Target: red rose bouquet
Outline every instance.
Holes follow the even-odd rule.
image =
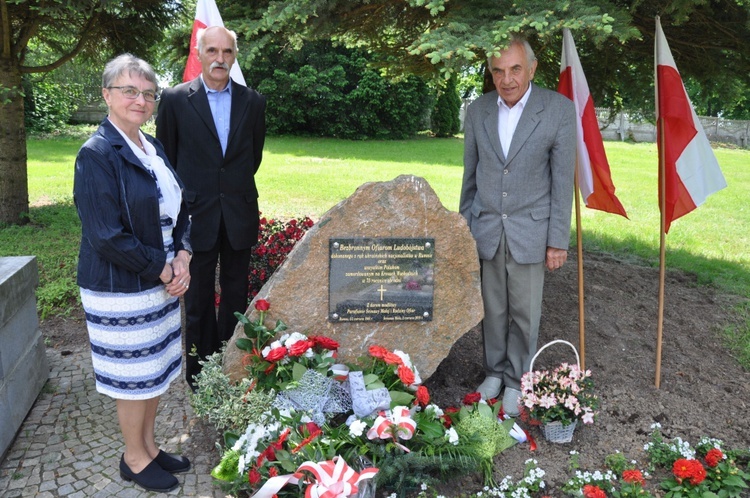
[[[254,380],[256,385],[264,389],[284,390],[300,379],[308,369],[312,369],[325,376],[332,375],[330,369],[336,362],[336,351],[340,345],[334,340],[324,336],[307,336],[297,332],[281,335],[278,339],[274,338],[288,328],[281,320],[277,320],[275,328],[270,331],[264,323],[270,304],[265,299],[257,299],[254,306],[258,314],[258,320],[252,321],[237,312],[237,317],[244,327],[246,338],[239,338],[236,342],[237,347],[248,353],[243,360],[246,368]]]

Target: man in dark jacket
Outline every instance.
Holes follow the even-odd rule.
[[[198,78],[163,91],[156,121],[158,139],[163,143],[168,157],[185,184],[185,193],[191,217],[191,238],[194,252],[190,267],[192,283],[185,297],[186,313],[186,344],[189,352],[195,345],[199,357],[188,355],[186,373],[187,382],[195,389],[194,376],[200,372],[199,360],[219,350],[222,342],[230,340],[237,322],[233,314],[247,309],[248,281],[247,273],[252,249],[258,238],[259,213],[254,175],[261,162],[265,136],[265,98],[257,92],[230,80],[229,73],[237,55],[236,33],[219,26],[213,26],[200,31],[197,38],[198,57],[202,66],[202,73]],[[220,304],[217,318],[214,296],[217,260],[220,260]]]

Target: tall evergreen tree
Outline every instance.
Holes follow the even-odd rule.
[[[50,71],[87,52],[107,52],[117,53],[127,51],[144,56],[152,45],[161,39],[163,31],[180,10],[177,0],[158,1],[152,0],[135,0],[122,2],[109,0],[71,0],[63,2],[49,2],[42,0],[0,0],[0,152],[0,224],[18,224],[26,222],[29,205],[27,173],[26,134],[24,123],[23,75]],[[35,65],[28,64],[31,49],[39,49],[46,55],[44,60],[35,59]]]
[[[436,137],[449,137],[457,134],[460,130],[460,114],[461,100],[458,94],[457,85],[458,75],[454,72],[440,89],[431,118],[431,128]]]

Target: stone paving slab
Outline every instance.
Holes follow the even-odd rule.
[[[185,450],[195,435],[197,418],[190,407],[187,385],[176,380],[162,397],[156,423],[156,441],[165,451],[185,454],[193,463],[192,471],[177,476],[181,486],[168,494],[148,492],[130,482],[123,481],[119,474],[119,461],[124,448],[119,430],[114,400],[96,391],[89,348],[64,354],[48,347],[46,353],[50,368],[50,377],[23,424],[13,444],[0,464],[0,496],[6,498],[29,497],[114,497],[121,498],[182,496],[220,498],[226,496],[213,482],[209,472],[216,462]]]

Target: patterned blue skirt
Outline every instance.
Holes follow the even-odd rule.
[[[182,356],[181,331],[181,318],[179,298],[170,296],[161,285],[153,289],[137,293],[121,293],[97,292],[81,288],[81,298],[86,317],[92,353],[92,361],[95,374],[97,391],[116,399],[143,400],[159,396],[167,390],[172,380],[180,375]]]

